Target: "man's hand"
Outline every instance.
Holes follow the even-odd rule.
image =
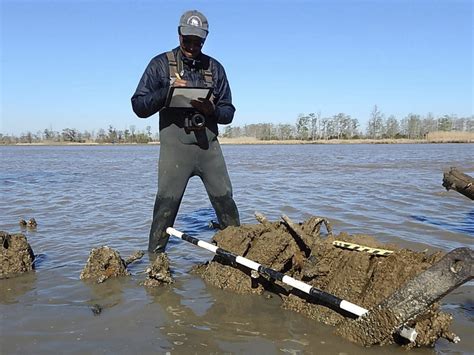
[[[213,115],[215,111],[215,107],[213,103],[209,100],[204,98],[199,98],[196,100],[191,100],[191,105],[198,111],[203,114],[207,117],[209,117]]]
[[[187,85],[187,81],[185,80],[176,78],[173,82],[172,85],[172,86],[177,87],[186,87]]]

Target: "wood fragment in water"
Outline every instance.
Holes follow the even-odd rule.
[[[444,172],[442,185],[448,190],[453,189],[474,201],[474,180],[471,176],[467,175],[460,171],[456,167],[452,167],[448,170],[445,170]]]

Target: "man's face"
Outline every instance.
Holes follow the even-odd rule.
[[[202,47],[204,43],[204,39],[201,38],[197,36],[185,36],[181,35],[179,36],[180,40],[180,46],[182,51],[186,57],[190,58],[194,58],[198,57],[201,52]]]

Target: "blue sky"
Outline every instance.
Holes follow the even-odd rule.
[[[237,110],[233,124],[238,125],[266,122],[294,124],[299,113],[321,112],[324,117],[343,112],[357,118],[364,128],[375,103],[387,115],[394,114],[399,120],[410,113],[473,115],[473,2],[469,0],[389,0],[367,1],[352,0],[298,1],[176,1],[110,0],[104,1],[68,0],[1,0],[1,118],[0,133],[11,134],[49,129],[75,128],[81,130],[96,130],[111,125],[120,130],[135,125],[139,130],[150,124],[155,132],[158,126],[158,114],[146,120],[137,119],[131,110],[130,99],[149,59],[178,45],[177,24],[182,13],[189,9],[199,9],[209,18],[210,32],[203,51],[219,60],[226,69]]]

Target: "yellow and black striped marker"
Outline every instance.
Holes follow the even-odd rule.
[[[388,256],[388,255],[393,253],[393,251],[378,248],[374,248],[357,244],[337,240],[333,242],[333,245],[339,247],[347,249],[365,252],[375,255],[384,256]]]

